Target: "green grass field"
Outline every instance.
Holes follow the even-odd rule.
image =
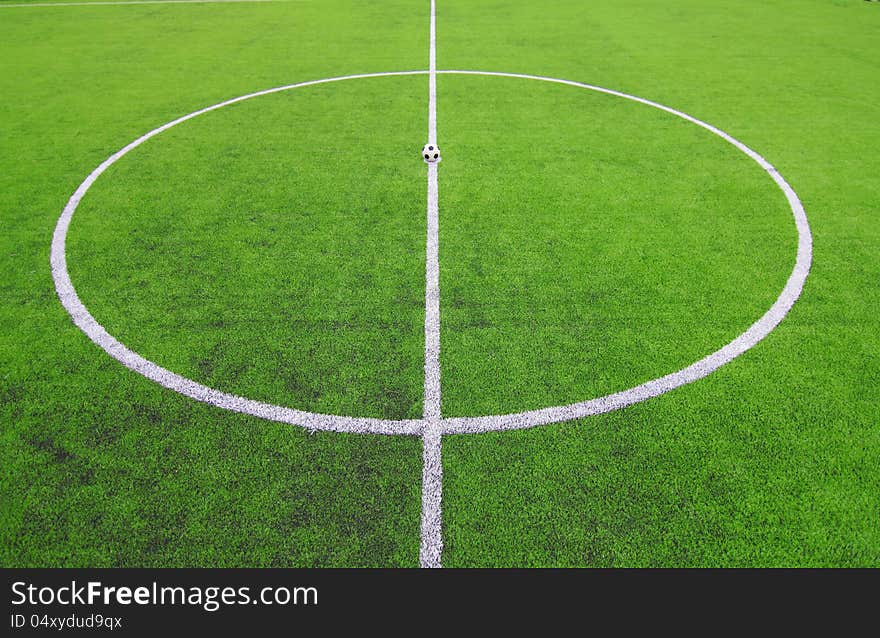
[[[856,0],[707,3],[693,0],[512,2],[437,0],[437,67],[541,75],[598,85],[665,104],[720,128],[763,155],[797,191],[809,218],[814,242],[811,274],[791,313],[763,342],[703,380],[613,413],[526,430],[443,437],[443,566],[880,567],[880,125],[880,5]],[[232,97],[299,82],[354,74],[428,69],[428,1],[281,0],[270,2],[14,7],[0,1],[0,328],[0,566],[419,566],[422,444],[418,437],[316,432],[227,411],[183,397],[123,367],[81,333],[58,300],[48,262],[53,229],[69,196],[94,168],[125,145],[168,121]],[[67,261],[79,297],[108,332],[149,360],[214,389],[311,412],[388,419],[420,419],[423,407],[426,170],[418,155],[427,132],[428,76],[422,74],[347,80],[265,95],[201,115],[143,143],[100,176],[77,209],[67,239]],[[736,338],[773,305],[793,267],[798,237],[785,196],[756,163],[710,132],[646,105],[575,87],[516,78],[439,74],[437,84],[443,417],[492,415],[567,404],[616,392],[683,368]]]

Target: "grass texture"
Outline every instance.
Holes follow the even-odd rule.
[[[0,80],[2,139],[0,203],[4,222],[0,357],[2,431],[0,561],[4,566],[299,566],[418,565],[420,446],[416,439],[314,434],[197,405],[126,370],[93,345],[72,324],[56,299],[48,266],[48,242],[62,205],[85,176],[111,153],[147,131],[184,114],[231,97],[292,82],[379,69],[420,67],[428,44],[420,10],[402,2],[352,10],[348,3],[286,3],[158,5],[3,10],[0,33],[5,53]],[[316,252],[288,256],[292,265],[317,260],[318,241],[335,222],[348,232],[368,232],[367,223],[353,216],[291,227],[290,213],[308,208],[321,219],[321,189],[342,208],[345,174],[312,187],[312,200],[299,209],[279,192],[249,204],[246,212],[282,230],[310,236],[247,236],[248,217],[229,219],[229,207],[212,205],[246,181],[218,185],[210,159],[218,153],[227,168],[234,163],[235,141],[249,137],[259,147],[260,128],[242,129],[236,115],[256,114],[277,142],[295,127],[324,149],[328,136],[296,122],[321,110],[306,98],[307,110],[292,110],[283,122],[246,104],[171,133],[167,145],[149,147],[96,186],[94,212],[87,201],[71,232],[71,271],[94,312],[141,347],[152,334],[171,362],[190,341],[206,350],[186,360],[205,381],[243,360],[232,353],[248,346],[232,337],[228,355],[210,359],[216,322],[248,322],[248,306],[230,316],[182,314],[186,302],[228,292],[228,282],[204,278],[250,266],[241,276],[260,276],[259,257],[273,254],[253,242],[278,241],[285,251],[295,244]],[[378,387],[387,378],[359,369],[368,379],[355,392],[372,392],[375,412],[405,413],[420,399],[407,391],[413,382],[398,354],[382,364],[402,374],[387,377],[393,388]],[[402,223],[406,213],[375,189],[358,203],[379,208],[394,245],[415,235],[422,246],[421,213]],[[318,383],[307,375],[299,382],[278,348],[246,361],[265,366],[249,389],[269,394],[284,384]],[[358,287],[358,277],[383,277],[398,269],[354,247],[341,234],[332,265],[345,265],[347,257],[377,262],[374,272],[349,267],[347,287]],[[414,249],[399,258],[415,270],[407,281],[375,282],[379,296],[422,282],[423,252]],[[378,314],[357,318],[351,334],[382,330],[376,323],[392,314],[376,305]],[[309,322],[308,307],[272,307],[277,321]],[[361,290],[353,300],[340,293],[332,321],[352,323],[344,307],[370,296]],[[283,286],[308,285],[309,269],[271,282],[279,297]],[[312,90],[311,100],[325,98],[339,117],[347,94]],[[253,164],[247,172],[251,188],[265,190],[272,177]],[[215,237],[213,244],[189,244],[180,233],[202,228]],[[375,124],[390,95],[375,93],[376,104],[361,113]],[[289,375],[275,386],[261,382],[274,365]],[[158,209],[164,192],[189,209]],[[360,143],[340,136],[332,142],[358,155]],[[407,340],[409,309],[392,318]],[[205,126],[221,136],[187,146]],[[199,273],[196,255],[203,247],[212,263]],[[287,96],[265,102],[278,115]],[[313,308],[326,300],[326,294],[301,300]],[[366,245],[384,251],[380,232]],[[332,111],[324,116],[324,132],[335,124]],[[187,197],[186,183],[198,190],[198,198]],[[402,304],[421,294],[406,290]],[[158,338],[168,328],[177,341]],[[304,346],[320,348],[323,336]],[[122,194],[127,184],[138,199]],[[372,125],[354,135],[361,141]],[[410,185],[402,194],[424,190]]]
[[[880,7],[856,0],[706,4],[691,0],[533,3],[438,0],[438,67],[545,75],[594,84],[655,100],[713,124],[762,154],[787,178],[804,202],[814,237],[814,263],[803,296],[767,340],[704,380],[619,412],[527,431],[446,437],[443,442],[444,566],[880,566],[880,326],[880,226],[878,222],[880,73],[873,46],[880,33]],[[114,362],[76,329],[56,298],[47,259],[52,231],[67,198],[92,169],[126,143],[178,116],[253,91],[330,76],[427,68],[428,2],[325,2],[0,8],[0,208],[5,230],[0,237],[0,565],[14,566],[417,566],[422,448],[418,438],[320,434],[218,410],[165,390]],[[101,175],[75,214],[68,239],[69,272],[83,302],[112,335],[161,366],[225,391],[312,412],[417,419],[422,411],[426,171],[418,156],[427,128],[427,77],[418,75],[344,81],[264,96],[200,116],[148,141]],[[738,336],[774,302],[794,263],[796,232],[784,196],[759,166],[718,137],[660,110],[583,89],[520,79],[443,74],[438,80],[443,415],[452,416],[504,413],[580,401],[626,388],[688,365]]]

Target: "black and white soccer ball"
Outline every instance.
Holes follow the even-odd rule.
[[[430,163],[435,163],[441,161],[440,151],[439,147],[435,144],[426,144],[422,150],[422,156],[425,162]]]

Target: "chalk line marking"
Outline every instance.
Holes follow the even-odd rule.
[[[779,297],[768,311],[738,337],[715,352],[683,369],[623,391],[578,403],[504,415],[440,418],[441,433],[471,433],[534,427],[608,412],[646,400],[705,377],[760,342],[781,322],[802,292],[812,261],[812,239],[805,211],[795,192],[778,171],[763,157],[720,129],[667,106],[628,94],[574,81],[531,75],[469,70],[438,70],[437,73],[518,78],[550,82],[591,90],[634,101],[659,109],[698,125],[727,141],[751,158],[769,175],[786,196],[793,215],[798,235],[797,257],[791,274]],[[80,201],[100,175],[129,152],[165,130],[205,113],[249,99],[296,88],[355,79],[392,76],[425,75],[430,71],[414,70],[353,75],[308,81],[265,90],[231,99],[180,117],[145,134],[112,155],[95,169],[76,190],[65,206],[54,231],[50,256],[53,280],[60,300],[76,324],[92,341],[125,366],[173,391],[220,408],[316,430],[385,434],[424,435],[424,419],[392,420],[319,414],[259,402],[216,390],[169,371],[135,353],[110,335],[89,312],[77,295],[68,273],[65,252],[66,237],[72,217]]]
[[[298,83],[252,93],[225,101],[178,118],[145,134],[112,155],[95,169],[76,190],[67,203],[58,221],[53,236],[50,257],[52,273],[59,298],[77,326],[96,344],[128,368],[168,388],[191,398],[225,409],[275,421],[297,425],[313,430],[364,433],[420,435],[422,430],[422,420],[393,420],[320,414],[259,402],[214,389],[172,372],[142,357],[111,336],[89,312],[78,296],[70,278],[66,261],[66,238],[73,214],[82,199],[99,176],[128,153],[153,137],[177,125],[203,114],[250,99],[297,88],[353,79],[394,76],[425,75],[426,71],[401,71],[336,77]]]
[[[427,163],[427,220],[425,312],[424,417],[427,421],[439,421],[441,417],[441,393],[439,356],[440,348],[439,236],[438,190],[438,163]],[[436,98],[435,5],[435,0],[431,0],[429,90],[428,123],[428,144],[437,145]]]
[[[150,131],[116,152],[90,173],[67,202],[54,230],[50,255],[52,274],[59,299],[76,324],[92,341],[125,366],[171,390],[216,407],[315,430],[396,435],[417,435],[423,438],[422,508],[420,550],[420,566],[440,568],[442,549],[442,479],[441,442],[443,434],[470,433],[527,428],[604,413],[640,402],[703,378],[760,342],[781,322],[801,294],[812,263],[812,239],[806,214],[796,193],[775,168],[760,155],[723,131],[684,113],[652,101],[616,91],[573,81],[539,76],[486,71],[436,70],[434,13],[432,0],[431,43],[431,70],[386,72],[334,77],[292,84],[244,95],[190,113]],[[170,371],[142,357],[111,336],[90,313],[79,298],[69,276],[66,259],[66,238],[75,209],[98,177],[122,157],[156,135],[195,117],[249,99],[296,88],[354,79],[428,74],[429,78],[429,140],[436,142],[436,73],[505,77],[543,81],[583,88],[642,103],[687,120],[724,139],[756,162],[786,195],[798,232],[797,256],[791,275],[773,306],[737,338],[710,355],[681,370],[614,394],[578,403],[504,415],[443,418],[440,412],[439,324],[438,203],[437,164],[428,164],[428,179],[425,336],[426,340],[424,410],[422,419],[393,420],[320,414],[260,402],[213,389]]]
[[[634,101],[669,113],[699,126],[725,140],[755,161],[773,180],[786,196],[795,221],[798,237],[798,245],[795,265],[780,295],[770,309],[743,333],[724,347],[683,369],[623,391],[586,401],[560,406],[503,415],[442,419],[443,433],[472,433],[526,428],[575,419],[612,411],[655,397],[676,388],[703,378],[753,347],[764,338],[782,321],[801,294],[812,263],[812,237],[805,211],[796,193],[774,166],[755,151],[718,128],[675,109],[640,97],[596,86],[573,81],[534,75],[479,71],[447,70],[438,73],[504,77],[542,81],[578,87]]]
[[[121,0],[118,1],[78,2],[32,3],[0,4],[0,8],[56,7],[91,6],[147,5],[158,4],[214,4],[237,3],[257,3],[280,2],[289,2],[293,0],[128,0],[130,1]]]
[[[439,237],[439,220],[438,163],[427,163],[427,231],[426,254],[425,332],[424,394],[423,415],[424,419],[423,442],[423,469],[420,565],[425,568],[437,568],[441,567],[442,541],[442,520],[441,399],[440,341]],[[430,0],[428,144],[437,145],[436,104],[436,0]]]
[[[423,438],[422,506],[420,548],[419,560],[421,568],[440,568],[443,544],[442,537],[442,487],[441,430],[435,422],[428,422],[424,430]]]

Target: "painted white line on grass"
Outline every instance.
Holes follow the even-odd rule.
[[[440,406],[441,402],[440,367],[439,359],[440,343],[439,236],[438,187],[438,163],[427,163],[427,237],[426,250],[425,345],[424,418],[428,420],[439,420],[441,416]],[[437,145],[436,98],[436,49],[435,0],[431,0],[430,31],[428,128],[428,144]]]
[[[421,519],[420,562],[421,568],[441,568],[442,545],[442,481],[441,430],[437,421],[427,421],[423,434],[422,512]]]
[[[439,263],[439,220],[438,163],[427,163],[427,226],[426,259],[424,392],[423,472],[420,565],[427,568],[440,567],[442,550],[442,523],[441,500],[442,493],[441,424],[440,314]],[[436,108],[436,13],[435,0],[431,0],[430,15],[428,135],[428,144],[437,145]]]
[[[427,70],[416,70],[343,76],[309,81],[265,90],[231,99],[178,118],[145,134],[115,153],[95,169],[76,190],[62,211],[54,232],[50,257],[53,278],[60,300],[79,328],[95,343],[113,357],[134,371],[178,393],[225,409],[317,430],[364,433],[423,435],[426,430],[424,419],[392,420],[338,416],[314,413],[258,402],[210,388],[160,367],[132,351],[106,332],[78,298],[67,271],[65,244],[70,221],[80,201],[98,177],[129,152],[165,130],[205,113],[249,99],[296,88],[354,79],[392,76],[431,75]],[[725,140],[750,157],[766,171],[786,196],[793,214],[798,235],[797,256],[793,270],[783,290],[771,308],[740,336],[714,353],[684,369],[620,392],[578,403],[504,415],[452,418],[440,418],[441,433],[466,433],[534,427],[612,411],[659,395],[706,376],[757,344],[780,323],[802,292],[812,262],[812,240],[808,221],[802,205],[793,189],[770,163],[757,153],[719,129],[679,111],[645,99],[604,88],[567,80],[529,75],[482,71],[440,70],[436,73],[506,77],[552,82],[592,90],[635,101],[670,113],[700,126]]]
[[[424,400],[423,415],[426,420],[439,421],[441,417],[440,340],[440,324],[439,255],[438,169],[437,163],[428,163],[427,205],[426,277],[425,306],[425,323]]]
[[[703,378],[748,350],[763,339],[782,321],[802,292],[812,261],[812,238],[808,221],[803,207],[796,193],[778,171],[762,156],[723,131],[703,121],[677,110],[649,100],[621,92],[573,81],[532,75],[496,72],[447,70],[441,73],[517,78],[542,81],[588,89],[641,103],[674,115],[702,127],[730,143],[757,163],[773,180],[786,196],[795,221],[798,234],[798,245],[795,265],[783,290],[771,308],[739,337],[715,352],[683,369],[632,388],[587,401],[567,405],[503,415],[443,419],[443,433],[470,433],[527,428],[557,422],[572,420],[619,409],[648,399]]]
[[[120,1],[78,2],[32,3],[0,4],[0,8],[54,7],[95,6],[143,5],[162,4],[214,4],[237,3],[257,3],[280,2],[289,2],[294,0],[132,0],[128,1],[122,0]]]
[[[436,62],[436,11],[435,0],[431,0],[431,9],[429,33],[429,110],[428,133],[428,140],[429,144],[436,144],[437,140],[436,111],[436,75],[437,71]]]
[[[96,344],[128,368],[176,392],[217,407],[262,418],[301,426],[309,429],[361,433],[421,435],[423,429],[421,420],[395,420],[342,416],[313,413],[256,401],[210,388],[159,366],[131,350],[108,333],[90,313],[78,296],[70,278],[66,261],[66,238],[73,215],[80,202],[99,176],[128,153],[153,137],[179,124],[201,115],[242,101],[291,89],[352,79],[413,75],[424,75],[426,71],[403,71],[345,76],[303,82],[252,93],[225,101],[178,118],[145,134],[112,155],[95,169],[76,190],[67,203],[58,221],[53,236],[50,257],[52,273],[59,298],[77,326]]]
[[[427,225],[426,258],[425,321],[424,399],[423,414],[425,420],[438,422],[441,418],[440,325],[439,253],[438,165],[430,162],[427,166]]]

